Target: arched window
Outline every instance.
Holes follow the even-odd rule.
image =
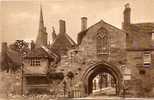
[[[109,53],[109,36],[106,29],[102,28],[98,30],[96,37],[96,44],[97,54],[98,56],[103,55],[108,55]]]

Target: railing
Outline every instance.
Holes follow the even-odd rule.
[[[82,97],[82,93],[80,88],[76,87],[77,88],[73,88],[72,92],[73,94],[73,98],[78,98]]]

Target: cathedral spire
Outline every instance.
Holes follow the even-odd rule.
[[[56,38],[57,37],[54,27],[52,27],[52,31],[53,29],[52,34],[52,40],[53,42]]]
[[[48,35],[46,31],[46,27],[44,25],[43,14],[42,7],[40,4],[40,15],[39,24],[39,28],[38,35],[36,41],[36,47],[39,47],[43,45],[44,46],[48,45],[47,44],[47,35]]]
[[[39,30],[43,28],[44,28],[44,22],[43,17],[42,6],[40,4],[40,19],[39,26]]]

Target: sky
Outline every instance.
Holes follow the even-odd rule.
[[[13,42],[18,39],[23,39],[28,41],[31,40],[36,40],[36,37],[38,33],[38,27],[40,11],[40,3],[42,6],[45,25],[47,28],[48,35],[48,40],[52,42],[51,36],[52,30],[52,26],[54,26],[57,34],[59,33],[59,20],[62,19],[66,21],[66,30],[68,35],[69,35],[76,41],[78,31],[79,33],[81,29],[81,17],[85,16],[86,17],[88,18],[88,27],[96,23],[101,20],[103,20],[106,22],[119,28],[121,28],[121,24],[123,21],[123,14],[124,6],[126,3],[130,3],[131,11],[131,22],[133,23],[154,22],[154,0],[41,0],[8,0],[1,0],[0,3],[0,16],[0,24],[0,33],[1,37],[0,42],[4,41],[5,42]]]

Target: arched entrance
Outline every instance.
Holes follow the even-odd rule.
[[[119,95],[120,91],[122,88],[122,75],[120,71],[117,67],[112,65],[105,62],[102,62],[95,64],[86,69],[85,71],[82,78],[83,83],[84,87],[84,91],[86,95],[88,95],[92,93],[93,84],[92,83],[94,82],[92,82],[95,77],[99,74],[105,72],[105,73],[109,73],[114,78],[116,85],[116,95]]]

